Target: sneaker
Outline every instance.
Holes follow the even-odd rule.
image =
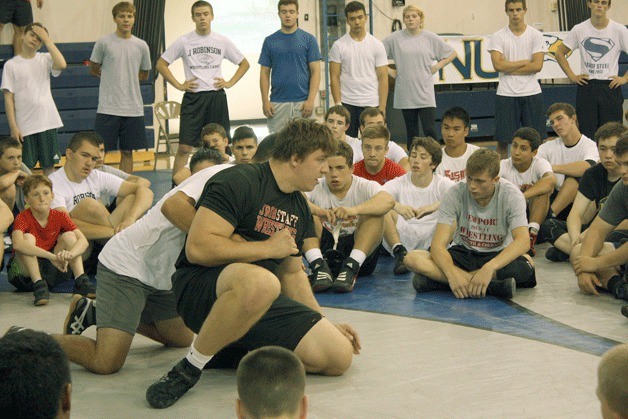
[[[613,294],[616,299],[619,299],[628,300],[628,282],[622,280],[622,282],[613,290]]]
[[[538,236],[539,235],[530,233],[530,248],[528,252],[527,253],[530,257],[534,257],[536,254],[537,253],[534,247],[534,246],[536,243]]]
[[[20,332],[25,330],[29,330],[27,328],[18,326],[11,326],[5,333],[3,336],[5,336]]]
[[[96,287],[89,281],[89,277],[84,273],[75,279],[74,284],[74,293],[79,295],[91,298],[96,298]]]
[[[516,288],[516,283],[514,278],[510,277],[501,280],[497,279],[492,280],[489,284],[487,289],[487,293],[494,296],[511,299],[514,296]]]
[[[413,286],[417,293],[423,293],[435,291],[445,290],[450,289],[448,285],[431,279],[424,275],[420,274],[415,274],[413,278]]]
[[[162,409],[172,405],[191,388],[197,383],[201,375],[202,371],[197,369],[184,358],[169,372],[156,382],[149,387],[146,392],[146,399],[152,407]]]
[[[628,305],[624,305],[623,307],[622,305],[621,311],[622,315],[626,317],[628,317]]]
[[[38,281],[34,285],[34,289],[33,293],[34,297],[34,305],[39,306],[48,304],[50,297],[48,287],[46,282],[43,279]]]
[[[393,249],[393,253],[395,261],[393,271],[394,275],[399,275],[408,273],[409,271],[404,263],[404,259],[408,252],[406,248],[402,245],[398,245]]]
[[[65,320],[63,329],[63,333],[67,335],[79,335],[86,329],[91,326],[96,324],[96,314],[94,302],[89,298],[78,295],[74,295]]]
[[[331,288],[334,292],[341,293],[347,293],[352,291],[354,287],[359,269],[360,268],[359,263],[350,257],[347,257],[344,262],[339,273]]]
[[[317,293],[327,291],[333,284],[333,279],[331,271],[326,261],[322,258],[318,258],[310,264],[311,273],[309,276],[312,287],[313,292]]]
[[[569,259],[569,255],[554,247],[552,247],[547,250],[545,255],[546,259],[547,259],[554,262],[563,262],[568,260]]]

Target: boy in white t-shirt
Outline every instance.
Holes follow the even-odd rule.
[[[488,293],[502,298],[512,298],[516,288],[535,287],[536,281],[533,260],[526,253],[529,249],[529,235],[525,210],[525,199],[517,187],[508,181],[499,177],[500,160],[497,151],[481,149],[473,153],[467,162],[465,182],[459,182],[446,193],[439,208],[438,224],[429,251],[417,250],[408,253],[405,259],[406,266],[416,274],[413,280],[414,289],[419,293],[446,289],[450,289],[457,298],[482,298]],[[452,234],[454,245],[448,248]]]
[[[50,88],[50,74],[56,77],[66,68],[66,62],[63,56],[51,39],[47,30],[38,22],[26,26],[22,42],[22,52],[7,62],[3,70],[1,87],[4,93],[7,117],[11,131],[11,136],[23,142],[23,161],[31,171],[39,161],[45,175],[51,174],[54,170],[54,165],[59,162],[60,157],[57,140],[57,129],[63,125],[52,96]],[[48,53],[37,53],[43,44],[47,47]]]
[[[180,140],[173,166],[173,175],[177,173],[186,163],[190,154],[200,141],[201,128],[209,123],[217,123],[224,127],[226,132],[230,134],[230,122],[228,105],[225,90],[231,88],[244,76],[250,66],[247,60],[238,48],[226,37],[213,31],[211,25],[214,18],[213,9],[209,2],[200,0],[195,2],[191,9],[192,19],[195,24],[195,30],[180,37],[171,44],[157,61],[156,68],[165,79],[177,89],[184,92],[181,109]],[[186,78],[183,83],[179,82],[169,69],[170,65],[181,57]],[[228,81],[223,77],[221,64],[224,58],[237,66],[235,73]]]
[[[471,154],[481,147],[471,144],[467,144],[465,140],[470,128],[470,118],[468,113],[463,108],[457,107],[453,107],[444,112],[442,118],[441,129],[444,143],[442,160],[436,169],[437,174],[447,177],[455,182],[465,179],[465,173],[466,163]]]
[[[358,274],[364,276],[372,273],[377,263],[379,246],[382,240],[384,215],[393,208],[394,200],[377,182],[366,180],[353,175],[353,161],[352,150],[346,143],[340,142],[336,155],[327,158],[329,169],[322,181],[310,192],[306,193],[310,202],[317,232],[320,242],[320,248],[307,249],[305,256],[312,270],[311,281],[314,292],[321,292],[331,288],[335,292],[352,292]]]
[[[345,7],[345,17],[350,30],[333,44],[329,54],[329,65],[331,93],[335,104],[342,104],[349,110],[352,122],[347,133],[353,137],[357,137],[359,116],[366,107],[379,107],[382,111],[386,110],[388,91],[388,60],[383,43],[370,34],[366,32],[367,15],[364,4],[357,1],[351,1]]]
[[[500,162],[500,177],[510,181],[522,191],[526,199],[529,217],[530,243],[530,255],[535,256],[536,252],[534,248],[540,228],[540,224],[544,222],[550,206],[550,197],[556,185],[556,179],[549,162],[536,156],[541,142],[541,137],[535,129],[528,127],[523,127],[516,131],[512,140],[511,157]]]
[[[508,156],[508,145],[514,131],[525,126],[534,128],[545,139],[547,130],[545,124],[543,97],[540,84],[537,79],[537,74],[542,70],[544,54],[547,50],[544,38],[541,32],[525,23],[524,17],[527,11],[526,0],[505,0],[505,10],[509,20],[509,24],[494,34],[491,39],[489,50],[494,69],[499,71],[499,81],[495,103],[495,138],[497,142],[497,150],[503,159]]]
[[[442,157],[442,150],[438,142],[430,137],[415,137],[411,148],[410,159],[411,172],[388,182],[384,185],[384,190],[389,193],[396,201],[393,210],[386,214],[384,228],[384,248],[393,254],[395,261],[393,270],[394,274],[401,274],[409,272],[403,261],[409,250],[421,249],[428,250],[436,225],[438,210],[442,197],[455,183],[446,177],[433,173],[440,162]]]
[[[587,0],[587,5],[591,12],[591,18],[573,27],[559,46],[555,56],[558,63],[571,82],[577,84],[576,105],[578,118],[581,132],[592,139],[598,127],[608,122],[613,121],[622,122],[623,95],[621,86],[628,82],[628,71],[619,76],[619,57],[622,51],[628,53],[628,29],[622,24],[612,21],[606,16],[611,4],[611,0]],[[566,57],[571,51],[579,48],[581,65],[579,74],[574,73],[569,64]]]
[[[551,164],[557,180],[555,190],[550,198],[551,216],[565,221],[577,193],[579,180],[587,169],[599,161],[599,154],[595,142],[580,132],[577,121],[576,112],[573,106],[567,103],[556,103],[551,105],[546,113],[554,130],[559,137],[553,140],[547,141],[539,147],[537,156],[546,160]]]
[[[324,124],[331,130],[332,134],[337,141],[346,143],[353,149],[353,163],[356,163],[364,158],[363,157],[361,146],[361,141],[357,138],[352,137],[346,134],[351,122],[351,113],[342,105],[336,105],[329,108],[324,117]]]

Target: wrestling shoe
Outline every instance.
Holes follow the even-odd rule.
[[[545,255],[546,259],[547,259],[554,262],[563,262],[569,260],[569,255],[563,252],[555,247],[552,247],[547,250]]]
[[[82,274],[75,279],[74,284],[74,293],[85,297],[94,298],[96,297],[96,287],[89,281],[89,277],[86,274]]]
[[[311,262],[310,267],[311,273],[309,277],[313,292],[317,293],[327,291],[333,284],[333,279],[331,271],[326,261],[322,258],[319,258]]]
[[[18,333],[25,330],[30,330],[26,328],[19,326],[11,326],[5,333],[3,336],[12,335],[10,334]]]
[[[622,305],[621,311],[622,315],[626,317],[628,317],[628,305],[624,305],[623,307]]]
[[[359,263],[349,256],[348,258],[346,258],[336,279],[331,287],[332,290],[337,293],[347,293],[352,291],[354,287],[359,269],[360,268]]]
[[[78,295],[74,295],[65,320],[63,329],[63,333],[67,335],[79,335],[89,327],[96,324],[96,314],[94,301],[92,299]]]
[[[615,298],[618,299],[628,300],[628,282],[627,282],[623,280],[622,279],[620,284],[614,288],[612,292]]]
[[[48,287],[46,282],[43,279],[36,282],[33,287],[34,287],[33,296],[34,294],[34,305],[39,306],[48,304],[50,297]]]
[[[147,389],[146,394],[146,399],[152,407],[162,409],[172,405],[191,388],[197,383],[201,375],[202,371],[193,366],[188,360],[184,358],[170,371]]]
[[[487,294],[503,298],[507,298],[509,299],[513,297],[515,293],[516,287],[516,283],[514,278],[510,277],[511,278],[500,279],[495,279],[490,282],[487,288]]]
[[[393,250],[394,259],[395,259],[393,271],[394,275],[399,275],[408,273],[409,271],[404,263],[404,259],[408,252],[406,248],[402,245],[397,245]]]
[[[413,286],[417,293],[424,293],[428,292],[445,290],[450,289],[448,285],[431,279],[424,275],[416,273],[413,278]]]

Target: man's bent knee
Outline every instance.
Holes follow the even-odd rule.
[[[257,313],[261,309],[266,307],[278,297],[281,290],[281,286],[277,277],[269,271],[254,265],[244,264],[232,264],[223,270],[218,279],[217,290],[218,297],[229,291],[233,292],[242,308],[245,312]]]

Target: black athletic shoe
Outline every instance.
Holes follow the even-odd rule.
[[[63,333],[69,335],[79,335],[89,327],[96,324],[96,313],[94,303],[92,299],[78,295],[74,295],[65,320],[63,329]]]
[[[408,273],[409,271],[404,263],[404,259],[408,252],[406,248],[402,245],[398,245],[393,249],[393,253],[395,261],[393,271],[394,275],[399,275]]]
[[[424,293],[428,292],[444,290],[449,289],[449,286],[447,285],[431,279],[421,274],[415,274],[413,278],[413,286],[417,293]]]
[[[613,294],[616,299],[619,299],[628,300],[628,282],[622,280],[622,282],[613,290]]]
[[[152,407],[162,409],[172,405],[191,388],[197,383],[201,375],[202,371],[196,368],[184,358],[170,371],[160,379],[149,387],[146,392],[146,399]]]
[[[333,279],[331,271],[326,261],[322,258],[318,258],[310,264],[311,273],[309,277],[311,284],[313,292],[317,293],[327,291],[333,284]]]
[[[33,293],[34,297],[34,305],[39,306],[48,304],[50,297],[48,287],[46,282],[43,279],[38,281],[34,285],[34,289]]]
[[[621,311],[622,315],[625,315],[623,316],[628,317],[628,305],[624,305],[623,307],[622,305]]]
[[[506,278],[501,280],[495,279],[490,282],[487,288],[487,293],[494,296],[511,299],[514,296],[516,288],[516,283],[514,278]]]
[[[347,293],[352,291],[354,287],[359,269],[360,268],[359,263],[352,258],[348,256],[345,260],[338,275],[331,288],[334,292],[339,293]]]
[[[29,329],[19,326],[11,326],[5,333],[3,336],[12,335],[10,334],[18,333],[25,330],[29,330]]]
[[[74,284],[74,293],[85,297],[94,298],[96,297],[96,287],[89,281],[89,277],[84,273],[75,279]]]
[[[554,247],[552,247],[547,250],[545,255],[546,259],[547,259],[554,262],[563,262],[569,260],[569,255]]]

